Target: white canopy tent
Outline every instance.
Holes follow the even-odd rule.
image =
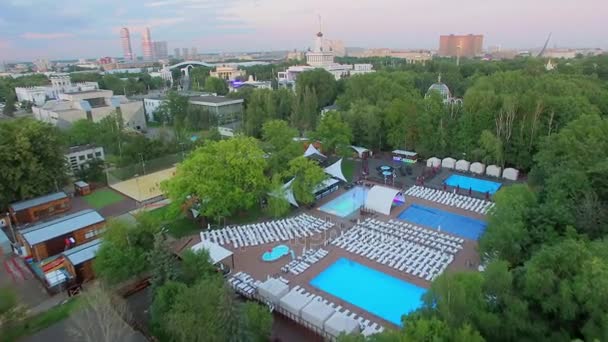
[[[517,169],[511,168],[505,168],[502,175],[503,178],[515,181],[517,180],[519,175],[519,171]]]
[[[315,146],[311,143],[308,147],[306,151],[304,153],[304,157],[308,157],[315,154],[319,155],[323,157],[327,157],[324,155],[314,147]]]
[[[372,153],[370,150],[364,147],[362,147],[351,145],[351,148],[358,154],[359,158],[363,158],[363,156],[365,153],[369,153],[370,157]]]
[[[462,159],[463,160],[458,160],[455,165],[455,169],[459,171],[465,171],[463,172],[469,171],[469,168],[471,164],[469,161]]]
[[[486,175],[490,176],[497,177],[497,178],[501,176],[501,167],[494,165],[488,165],[486,169]]]
[[[280,306],[288,312],[300,318],[300,313],[303,308],[314,299],[312,295],[307,296],[299,292],[298,293],[294,288],[280,299]]]
[[[482,175],[486,172],[485,171],[486,167],[485,164],[478,162],[474,162],[476,163],[471,164],[470,169],[471,172],[474,173]]]
[[[274,304],[278,304],[281,298],[286,295],[289,291],[289,286],[277,279],[273,278],[269,278],[264,282],[257,287],[258,293],[261,297]]]
[[[348,182],[342,172],[342,161],[343,159],[341,158],[333,164],[325,168],[324,171],[328,174],[335,178],[337,178],[345,182]]]
[[[331,307],[327,304],[321,301],[319,297],[318,299],[313,300],[301,310],[301,318],[322,331],[324,327],[324,322],[335,313],[335,309]]]
[[[427,160],[427,167],[433,167],[435,168],[440,166],[441,165],[441,161],[440,159],[435,157],[432,157]]]
[[[441,164],[442,168],[453,169],[455,168],[456,159],[449,157],[443,159]]]
[[[233,252],[225,248],[218,244],[204,239],[203,233],[201,231],[200,236],[202,241],[194,245],[191,248],[192,251],[197,252],[202,249],[206,250],[209,255],[210,260],[212,264],[216,264],[229,257],[233,257]],[[233,267],[234,265],[234,260],[232,259]]]
[[[337,337],[340,333],[344,332],[346,334],[356,333],[360,331],[360,326],[359,322],[352,318],[348,317],[344,314],[339,312],[337,312],[327,320],[324,325],[324,330],[331,335]]]
[[[386,215],[390,215],[391,207],[394,199],[401,190],[386,187],[378,185],[374,185],[368,192],[365,202],[364,207],[373,211]]]
[[[293,182],[295,179],[295,177],[288,182],[286,183],[282,186],[282,193],[273,192],[269,192],[268,194],[269,196],[278,197],[282,197],[286,200],[292,205],[296,207],[299,207],[294,195],[293,190],[291,186]]]

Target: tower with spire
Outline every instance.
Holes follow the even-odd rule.
[[[321,17],[319,15],[319,32],[316,34],[314,44],[313,50],[306,53],[306,60],[308,65],[316,67],[322,67],[329,66],[335,64],[334,59],[334,54],[330,51],[323,51],[323,37],[321,21]]]

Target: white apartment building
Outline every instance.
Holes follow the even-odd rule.
[[[44,105],[31,107],[35,118],[41,121],[50,123],[62,129],[69,128],[73,122],[83,119],[87,119],[94,122],[98,122],[113,113],[118,113],[122,116],[124,128],[132,129],[138,131],[146,131],[146,123],[143,105],[142,101],[130,101],[124,96],[114,96],[112,91],[108,90],[91,90],[72,93],[59,94],[59,98],[56,100],[47,101]]]
[[[68,152],[64,155],[69,168],[73,174],[83,169],[91,160],[98,159],[105,160],[105,156],[103,147],[97,147],[93,145],[82,145],[76,146],[69,147]]]

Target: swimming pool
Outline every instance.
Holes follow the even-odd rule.
[[[444,183],[449,186],[455,187],[459,186],[463,190],[467,190],[471,189],[478,192],[482,193],[486,193],[493,194],[501,187],[501,183],[480,179],[454,174],[447,178]]]
[[[399,214],[397,218],[414,223],[434,228],[441,228],[441,230],[469,239],[477,240],[486,228],[487,223],[481,220],[476,219],[435,208],[416,204],[412,204],[411,206]]]
[[[357,186],[318,208],[319,210],[341,217],[348,217],[360,208],[365,202],[367,195],[368,189],[364,187]]]
[[[286,255],[289,253],[289,247],[285,245],[278,245],[268,251],[264,252],[262,256],[262,260],[265,261],[269,262],[277,260]]]
[[[309,282],[312,286],[350,303],[401,327],[401,316],[417,309],[422,305],[421,297],[427,290],[396,278],[346,258],[340,258],[317,276]]]

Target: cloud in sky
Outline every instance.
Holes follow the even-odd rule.
[[[28,32],[21,34],[21,38],[27,39],[30,40],[39,40],[37,39],[46,40],[50,40],[67,38],[74,37],[74,35],[75,34],[62,32],[48,33]]]
[[[318,16],[322,16],[322,25],[326,38],[343,40],[346,46],[408,48],[437,48],[439,34],[455,33],[479,33],[485,35],[485,46],[500,44],[504,47],[532,48],[542,45],[548,33],[553,32],[552,46],[584,46],[608,48],[608,40],[603,17],[608,11],[608,0],[581,0],[556,4],[554,0],[513,0],[509,1],[463,0],[457,2],[441,0],[309,0],[305,1],[261,0],[92,0],[78,2],[63,0],[0,0],[0,28],[4,41],[11,41],[10,47],[0,51],[0,59],[119,56],[121,51],[118,30],[122,27],[129,27],[133,33],[133,48],[141,55],[140,33],[146,26],[152,29],[152,40],[168,40],[170,51],[177,47],[196,47],[201,51],[233,51],[305,48],[312,45],[313,34],[319,29]],[[48,49],[50,39],[64,39],[61,46]]]

